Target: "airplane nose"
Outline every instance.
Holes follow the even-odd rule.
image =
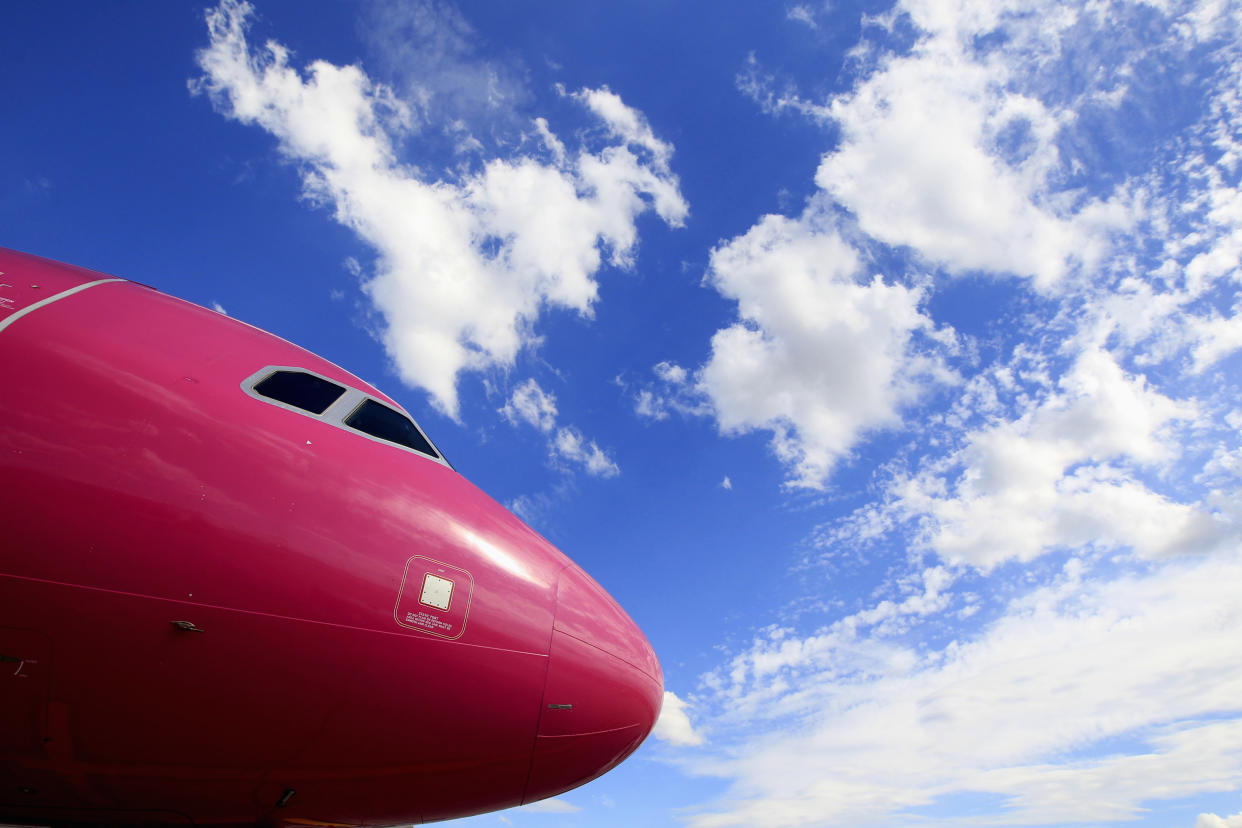
[[[636,749],[654,726],[663,698],[662,672],[651,646],[638,627],[599,585],[575,565],[563,570],[558,581],[557,604],[544,697],[524,804],[556,795],[581,785],[608,771]]]

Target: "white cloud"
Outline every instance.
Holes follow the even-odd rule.
[[[547,435],[549,451],[554,461],[561,461],[580,466],[591,475],[606,478],[618,475],[621,471],[614,461],[593,441],[589,440],[574,426],[557,426],[557,409],[555,396],[543,390],[534,379],[530,378],[516,387],[507,403],[500,411],[514,426],[523,423],[530,425]]]
[[[1208,206],[1204,221],[1204,234],[1212,241],[1186,265],[1186,276],[1192,292],[1204,292],[1222,278],[1242,285],[1242,188],[1228,186],[1221,181],[1223,171],[1219,166],[1209,171],[1210,190],[1205,200]],[[1212,312],[1204,316],[1188,317],[1187,324],[1193,346],[1193,371],[1201,372],[1229,354],[1242,348],[1242,303],[1236,303],[1228,316]],[[1239,112],[1237,130],[1242,133],[1242,113]],[[1242,61],[1237,74],[1242,81]]]
[[[1085,12],[1056,3],[1030,4],[910,0],[880,17],[864,17],[864,25],[880,26],[891,34],[898,20],[910,23],[920,36],[911,49],[899,55],[880,50],[864,41],[854,55],[863,74],[855,88],[821,103],[810,101],[760,68],[753,55],[739,79],[739,87],[771,113],[795,112],[841,129],[840,143],[823,156],[814,180],[825,194],[855,215],[863,232],[891,246],[908,246],[933,263],[955,273],[988,272],[1028,276],[1040,290],[1053,290],[1076,265],[1093,263],[1108,250],[1111,233],[1132,226],[1135,217],[1116,199],[1087,198],[1064,185],[1075,159],[1063,155],[1059,140],[1078,115],[1074,106],[1124,94],[1125,69],[1091,78],[1078,98],[1056,101],[1037,85],[1062,55],[1057,52],[1063,35],[1092,15],[1107,21],[1108,8]],[[1005,45],[1003,53],[980,43],[991,36]]]
[[[687,417],[709,416],[712,412],[710,401],[699,391],[694,388],[690,374],[684,367],[668,361],[662,361],[653,366],[652,371],[658,382],[637,391],[635,395],[635,413],[642,418],[657,421],[668,419],[671,411]]]
[[[817,29],[818,25],[815,19],[814,12],[806,5],[799,4],[791,7],[786,11],[786,19],[797,22],[807,26],[812,29]]]
[[[576,813],[582,810],[582,808],[566,801],[558,798],[553,797],[523,806],[521,810],[537,813],[560,814],[567,814]]]
[[[769,626],[748,651],[732,658],[728,664],[705,677],[704,685],[716,694],[716,701],[723,706],[722,721],[732,723],[761,720],[775,722],[790,716],[811,713],[824,689],[811,679],[802,687],[790,679],[801,674],[813,679],[818,669],[828,667],[827,672],[817,678],[836,680],[855,672],[873,675],[911,667],[909,653],[882,640],[906,632],[919,620],[945,610],[953,599],[949,590],[955,576],[947,569],[938,565],[920,570],[902,584],[903,596],[898,599],[887,599],[842,618],[811,636],[798,638],[789,627]]]
[[[1204,813],[1199,815],[1195,823],[1194,828],[1242,828],[1242,813],[1236,814],[1231,816],[1223,817],[1213,814]]]
[[[918,810],[954,794],[992,794],[1002,803],[989,824],[1060,824],[1137,818],[1144,802],[1233,789],[1242,783],[1242,723],[1236,712],[1242,677],[1235,641],[1242,610],[1234,595],[1242,564],[1236,553],[1223,558],[1168,561],[1144,574],[1092,581],[1079,565],[1068,565],[1061,579],[1012,601],[1001,617],[977,635],[932,648],[911,648],[859,618],[878,615],[879,605],[803,639],[786,630],[772,630],[704,683],[718,712],[713,724],[717,749],[691,765],[698,772],[732,779],[729,794],[690,819],[691,826],[785,826],[837,824],[923,824]],[[939,596],[910,615],[950,606],[947,596],[925,578],[925,593]],[[1133,751],[1095,748],[1113,739],[1146,743]]]
[[[625,105],[621,98],[606,87],[594,90],[585,89],[573,95],[605,122],[614,136],[622,139],[625,145],[638,147],[650,154],[654,171],[666,177],[670,175],[669,164],[673,151],[672,145],[657,138],[646,119],[641,113]],[[669,199],[665,202],[669,213],[684,217],[686,208],[679,195],[668,193]]]
[[[629,266],[637,243],[636,217],[652,209],[669,225],[680,225],[688,210],[667,164],[673,148],[655,138],[644,117],[607,90],[583,90],[574,97],[597,114],[617,143],[570,157],[543,121],[533,123],[542,146],[555,148],[549,163],[532,157],[489,160],[479,171],[432,181],[398,159],[394,139],[408,135],[415,126],[415,109],[357,67],[313,61],[303,74],[289,64],[289,50],[273,40],[254,52],[246,40],[250,4],[225,0],[208,14],[209,45],[197,54],[203,74],[191,88],[208,94],[219,112],[242,123],[258,125],[277,138],[282,154],[300,164],[306,197],[332,207],[335,218],[374,248],[378,257],[374,275],[363,288],[385,320],[381,337],[402,381],[427,390],[436,406],[449,416],[458,417],[457,381],[461,372],[513,364],[519,350],[537,341],[532,328],[545,307],[561,307],[589,316],[598,291],[595,279],[605,252],[612,266]]]
[[[745,234],[713,250],[708,281],[723,295],[737,301],[739,321],[713,335],[711,356],[697,373],[697,389],[709,398],[721,431],[734,434],[754,430],[772,431],[772,449],[792,470],[790,485],[820,489],[835,465],[868,430],[899,423],[899,406],[917,396],[919,374],[938,373],[940,380],[949,378],[936,361],[918,357],[911,345],[916,332],[932,333],[932,323],[920,310],[921,290],[862,276],[857,252],[840,237],[829,219],[813,205],[797,220],[769,214]]]
[[[667,361],[663,361],[653,366],[653,371],[659,379],[667,383],[676,385],[684,383],[688,377],[686,369],[674,363]]]
[[[732,490],[733,486],[732,482],[729,476],[727,474],[723,479],[720,485],[722,489],[728,490]]]
[[[1237,185],[1242,133],[1242,57],[1237,47],[1242,30],[1242,19],[1221,14],[1209,2],[1186,10],[1170,27],[1184,36],[1183,48],[1212,49],[1210,61],[1217,73],[1202,102],[1203,117],[1186,131],[1155,166],[1125,182],[1133,212],[1145,230],[1128,240],[1127,259],[1113,261],[1125,275],[1117,286],[1105,284],[1090,304],[1097,319],[1096,342],[1104,342],[1115,331],[1128,347],[1142,347],[1138,359],[1153,365],[1189,354],[1192,372],[1205,373],[1224,357],[1242,348],[1237,287],[1242,283],[1242,190]],[[1160,56],[1171,72],[1194,72],[1203,69],[1197,62],[1188,63],[1166,42]],[[1144,268],[1132,251],[1146,248],[1160,251],[1159,262]]]
[[[479,36],[458,9],[443,0],[373,0],[361,6],[359,32],[368,44],[370,54],[414,112],[414,128],[423,140],[434,138],[437,131],[444,133],[459,154],[477,151],[481,144],[471,133],[473,126],[481,122],[493,127],[509,128],[520,125],[518,106],[531,98],[524,82],[525,70],[519,63],[485,57],[479,48]]]
[[[1227,184],[1222,180],[1224,171],[1222,166],[1208,172],[1210,188],[1205,199],[1207,210],[1205,219],[1215,232],[1210,245],[1196,256],[1188,265],[1188,275],[1193,280],[1213,280],[1227,275],[1239,280],[1242,267],[1242,189]],[[1242,67],[1238,67],[1238,74],[1242,80]],[[1242,122],[1242,112],[1238,116]],[[1242,127],[1241,122],[1235,127]]]
[[[988,91],[995,83],[984,67],[962,62],[959,55],[930,54],[893,61],[847,100],[837,102],[833,110],[846,135],[841,147],[825,157],[816,176],[817,184],[856,214],[864,231],[887,244],[912,246],[926,257],[956,271],[985,270],[1029,275],[1045,286],[1059,280],[1070,256],[1084,247],[1089,239],[1065,220],[1033,203],[1030,182],[992,156],[984,144],[989,109],[1002,103],[988,99]],[[1011,114],[1036,130],[1051,132],[1050,117],[1033,101],[1023,101],[1025,111]]]
[[[698,746],[704,743],[704,737],[694,729],[686,709],[688,704],[671,691],[665,691],[662,709],[652,733],[654,737],[675,746],[684,747]]]
[[[608,478],[620,474],[620,468],[592,441],[588,441],[577,428],[563,427],[557,430],[552,444],[557,455],[567,460],[582,465],[591,475]]]
[[[1205,319],[1194,319],[1189,322],[1196,342],[1193,351],[1193,371],[1201,372],[1225,356],[1242,348],[1242,308],[1235,308],[1232,316],[1224,317],[1214,315]]]
[[[866,281],[853,243],[846,243],[828,216],[837,205],[849,210],[870,240],[913,250],[952,273],[989,272],[1027,276],[1041,292],[1060,287],[1072,268],[1097,263],[1108,250],[1112,234],[1134,225],[1134,212],[1121,200],[1088,199],[1063,187],[1067,164],[1057,142],[1075,112],[1019,90],[1029,71],[1055,59],[1056,39],[1077,20],[1051,5],[1039,12],[965,2],[911,2],[897,7],[887,25],[903,14],[921,35],[908,54],[864,58],[864,78],[850,91],[818,105],[791,91],[774,92],[778,81],[762,73],[753,57],[739,83],[770,112],[793,111],[840,128],[840,144],[824,155],[814,178],[820,190],[799,220],[766,215],[748,232],[713,251],[709,281],[724,295],[739,301],[739,322],[713,336],[711,358],[698,374],[699,390],[709,397],[723,432],[771,431],[775,453],[792,469],[791,485],[821,488],[835,465],[870,431],[899,423],[902,406],[916,398],[920,373],[951,382],[951,374],[926,356],[935,340],[946,350],[956,345],[951,329],[937,330],[920,308],[926,292],[891,278]],[[978,38],[995,32],[1012,41],[1017,59],[979,47]],[[654,392],[639,399],[639,413],[656,419],[667,412]]]
[[[860,79],[853,88],[819,103],[806,98],[751,56],[738,86],[771,113],[794,113],[840,130],[840,141],[820,158],[812,206],[846,209],[858,221],[849,240],[859,250],[907,248],[948,274],[1024,275],[1017,287],[1066,304],[1047,313],[1064,321],[1079,313],[1084,320],[1068,349],[1122,346],[1136,365],[1154,365],[1184,357],[1201,374],[1242,347],[1236,288],[1242,281],[1242,198],[1236,185],[1242,142],[1242,56],[1236,47],[1241,20],[1209,3],[1144,8],[1122,3],[980,3],[969,0],[907,0],[880,17],[864,17],[863,30],[882,31],[850,54]],[[793,467],[796,485],[822,485],[833,464],[870,429],[894,423],[902,410],[908,354],[901,346],[874,379],[872,406],[847,404],[843,419],[853,423],[831,435],[798,396],[823,399],[814,370],[786,359],[773,324],[740,310],[740,323],[715,335],[712,360],[725,358],[731,383],[706,388],[726,428],[772,430],[776,451]],[[1211,73],[1198,120],[1177,136],[1164,122],[1163,101],[1133,79],[1157,69],[1172,77]],[[1110,154],[1122,147],[1151,156],[1127,178],[1091,167],[1119,164]],[[638,409],[648,417],[667,416],[669,397],[649,388]],[[767,303],[779,302],[783,280],[754,278],[754,294]],[[890,346],[906,337],[932,336],[929,323],[918,328],[895,323]],[[1148,14],[1163,15],[1164,38],[1150,36]],[[916,36],[909,48],[889,44],[902,29]],[[935,281],[924,283],[919,301],[935,304]],[[778,382],[747,397],[750,384],[778,375]],[[749,232],[757,235],[774,223],[765,216]],[[1136,130],[1153,132],[1128,142],[1124,134]],[[1077,61],[1092,53],[1089,73]],[[902,285],[901,274],[885,274],[887,281]]]
[[[970,0],[911,0],[862,25],[888,28],[850,56],[861,82],[825,104],[806,101],[753,63],[739,83],[769,111],[836,123],[842,140],[822,157],[811,207],[847,209],[858,225],[836,218],[837,234],[862,261],[908,261],[907,252],[951,275],[1019,275],[974,292],[974,282],[886,273],[884,282],[919,295],[878,342],[888,344],[871,407],[843,394],[857,428],[836,444],[848,447],[900,416],[910,423],[874,472],[880,491],[810,540],[824,558],[799,561],[798,578],[810,585],[741,651],[705,675],[695,698],[696,724],[713,738],[688,766],[731,783],[727,794],[688,817],[691,826],[954,825],[1093,824],[1142,819],[1147,805],[1242,788],[1242,665],[1236,642],[1242,607],[1233,595],[1242,576],[1235,379],[1219,360],[1237,350],[1239,205],[1235,192],[1242,149],[1242,54],[1237,4],[987,3]],[[784,300],[802,259],[772,257],[773,266],[750,275],[747,294],[710,280],[739,306],[736,385],[745,406],[717,393],[742,426],[795,436],[804,449],[815,421],[795,401],[817,381],[814,364],[776,360],[780,309],[805,305]],[[917,407],[915,377],[929,350],[968,375],[949,403]],[[989,322],[936,352],[932,314],[985,316]],[[760,218],[749,233],[787,241],[772,250],[796,250],[811,210],[798,219]],[[1190,100],[1175,126],[1167,97],[1173,87],[1205,92],[1201,117]],[[685,383],[650,386],[652,411],[701,378],[695,371]],[[1233,818],[1203,814],[1195,828],[1231,827]],[[843,267],[835,282],[863,285],[859,268]],[[827,269],[828,252],[803,258]],[[774,365],[782,379],[762,387]]]
[[[912,513],[929,515],[930,546],[943,558],[987,569],[1010,558],[1026,561],[1056,547],[1127,547],[1144,557],[1207,551],[1234,533],[1198,507],[1174,501],[1148,488],[1126,468],[1130,465],[1149,466],[1174,458],[1173,442],[1165,435],[1176,422],[1195,419],[1195,407],[1171,400],[1149,388],[1143,378],[1126,376],[1109,353],[1090,351],[1080,356],[1054,393],[1020,419],[975,431],[952,464],[961,468],[952,481],[933,471],[898,488],[902,506]]]
[[[737,303],[738,320],[712,336],[710,358],[692,374],[679,364],[664,360],[652,368],[658,382],[641,389],[635,395],[635,413],[648,420],[665,420],[672,411],[687,416],[713,416],[722,434],[770,431],[772,451],[790,470],[789,486],[821,490],[838,462],[869,432],[900,423],[900,409],[933,383],[955,383],[958,377],[944,365],[943,355],[957,346],[952,328],[937,329],[920,308],[924,290],[864,274],[857,250],[843,238],[826,202],[815,198],[798,219],[767,214],[746,233],[713,249],[706,282]]]
[[[555,397],[543,391],[536,381],[532,378],[517,386],[501,412],[510,422],[516,424],[524,422],[546,433],[551,432],[555,426],[557,415]]]
[[[635,413],[642,418],[653,420],[662,420],[668,417],[667,405],[664,399],[656,396],[650,389],[643,389],[638,392],[635,398]]]

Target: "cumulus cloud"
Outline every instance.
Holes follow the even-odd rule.
[[[557,409],[555,397],[541,388],[535,379],[530,378],[516,387],[507,403],[499,412],[514,425],[525,423],[547,435],[549,452],[554,461],[582,467],[589,475],[607,478],[618,475],[620,470],[616,463],[593,441],[589,440],[574,426],[557,426]]]
[[[914,2],[898,4],[888,15],[868,21],[891,30],[900,18],[920,34],[908,53],[856,52],[865,76],[853,89],[819,104],[783,87],[752,58],[738,85],[771,113],[795,112],[840,128],[840,143],[823,156],[814,180],[823,193],[855,215],[862,230],[880,243],[911,248],[930,262],[953,273],[989,272],[1029,277],[1040,290],[1053,290],[1076,264],[1093,263],[1107,250],[1110,233],[1134,222],[1121,201],[1084,198],[1063,185],[1072,162],[1059,149],[1063,129],[1075,121],[1075,109],[1021,88],[1057,59],[1056,44],[1063,32],[1079,23],[1078,12],[1059,13],[1052,5],[1037,13],[1028,5]],[[988,35],[1006,44],[1007,60],[979,44]],[[1028,25],[1032,14],[1040,16],[1037,25]]]
[[[874,617],[931,617],[951,605],[947,572],[927,578],[919,603],[904,610],[869,608],[808,637],[783,629],[771,630],[705,680],[705,704],[714,705],[713,729],[719,749],[692,764],[698,772],[733,779],[728,795],[689,819],[692,827],[917,823],[941,797],[967,793],[995,795],[1000,803],[997,824],[1061,824],[1136,819],[1145,801],[1227,790],[1242,784],[1242,721],[1235,712],[1242,672],[1233,641],[1242,610],[1233,595],[1242,562],[1235,553],[1225,558],[1169,561],[1142,575],[1094,579],[1073,561],[1056,581],[1012,600],[998,619],[977,634],[926,649],[903,644],[901,626],[885,631],[870,623]],[[1143,741],[1142,749],[1127,753],[1095,746],[1122,738]],[[759,722],[764,736],[745,736]]]
[[[1199,815],[1195,823],[1194,828],[1242,828],[1242,813],[1236,814],[1231,816],[1223,817],[1213,814],[1204,813]]]
[[[1063,320],[1080,311],[1085,321],[1066,350],[1106,348],[1117,334],[1127,348],[1145,345],[1133,360],[1140,366],[1188,356],[1193,370],[1202,373],[1242,346],[1235,289],[1211,294],[1229,279],[1237,283],[1242,221],[1237,175],[1242,119],[1242,64],[1235,47],[1238,21],[1213,6],[1164,8],[1169,35],[1155,46],[1142,39],[1147,11],[1116,3],[1071,6],[910,0],[863,24],[881,35],[852,52],[859,79],[852,88],[820,102],[807,99],[751,58],[738,86],[772,113],[795,113],[839,129],[839,142],[821,157],[811,204],[799,219],[764,216],[749,231],[715,250],[709,282],[739,303],[739,322],[715,335],[701,386],[726,432],[771,431],[775,452],[791,469],[792,485],[822,486],[837,461],[873,431],[895,423],[918,389],[909,379],[926,367],[927,337],[952,337],[947,329],[935,334],[926,310],[947,273],[1025,276],[1015,287],[1067,304],[1047,313]],[[867,383],[840,383],[819,370],[818,361],[792,358],[797,331],[775,313],[793,292],[785,272],[798,269],[796,238],[820,240],[821,249],[805,258],[839,263],[842,284],[857,256],[875,249],[909,251],[936,269],[929,282],[885,272],[871,329],[851,328],[858,350],[868,354]],[[1121,182],[1106,174],[1090,194],[1082,185],[1089,166],[1116,163],[1091,152],[1090,142],[1136,128],[1121,117],[1137,72],[1194,73],[1206,43],[1216,50],[1210,64],[1215,83],[1198,124],[1188,123],[1190,152],[1156,115],[1140,115],[1140,128],[1169,140],[1176,151],[1145,145],[1154,165]],[[648,387],[635,402],[640,416],[667,417],[674,397]],[[843,209],[855,222],[848,234],[832,231],[811,217]],[[898,29],[914,37],[905,49],[884,43]],[[1085,53],[1097,56],[1085,78],[1078,62]],[[1163,247],[1163,259],[1147,260],[1141,251]],[[1141,99],[1136,108],[1155,113],[1160,105]],[[835,406],[831,414],[815,404],[830,398]],[[827,249],[834,232],[840,249]],[[761,267],[738,268],[745,259]]]
[[[687,704],[674,693],[670,691],[665,691],[663,704],[660,715],[652,732],[654,737],[675,746],[698,746],[704,743],[704,737],[693,726],[687,712]]]
[[[920,309],[922,290],[864,275],[856,252],[839,234],[828,217],[813,205],[798,220],[769,214],[745,234],[713,250],[707,281],[723,295],[738,302],[738,321],[713,335],[709,360],[697,371],[697,390],[706,396],[721,430],[729,435],[754,430],[771,431],[773,452],[792,469],[791,486],[821,488],[834,466],[867,431],[899,422],[899,406],[916,398],[921,377],[949,378],[939,361],[920,355],[913,343],[917,333],[929,344],[935,327]]]
[[[1011,558],[1028,561],[1055,547],[1126,547],[1145,557],[1204,551],[1229,538],[1233,532],[1197,506],[1176,502],[1148,488],[1130,469],[1171,459],[1175,442],[1167,437],[1176,422],[1196,419],[1194,406],[1172,400],[1151,389],[1142,377],[1127,376],[1107,352],[1091,351],[1081,355],[1053,393],[1019,419],[975,431],[952,465],[962,468],[951,482],[933,471],[898,488],[904,509],[929,516],[930,545],[945,559],[987,569]]]
[[[771,449],[790,471],[789,487],[822,490],[836,465],[870,432],[900,423],[902,405],[913,402],[927,386],[959,381],[943,359],[956,345],[951,327],[937,327],[923,311],[924,289],[866,273],[856,248],[844,238],[826,202],[816,198],[797,219],[768,214],[744,234],[714,248],[705,282],[737,304],[737,321],[713,334],[709,359],[693,372],[668,360],[653,366],[655,381],[635,393],[635,412],[644,419],[664,420],[673,412],[686,416],[711,416],[726,436],[758,431],[771,433]]]
[[[273,40],[254,50],[246,39],[252,6],[237,0],[225,0],[207,14],[209,44],[196,56],[203,73],[190,87],[209,96],[217,111],[244,124],[257,125],[277,138],[281,154],[299,164],[307,198],[332,208],[334,217],[376,250],[376,266],[363,288],[385,321],[380,336],[402,381],[428,391],[434,404],[448,416],[458,417],[458,380],[461,372],[512,365],[520,349],[536,341],[532,328],[545,307],[561,307],[589,317],[598,291],[596,276],[602,265],[629,266],[637,243],[636,219],[650,209],[669,225],[680,225],[689,211],[668,164],[671,146],[656,139],[644,117],[607,89],[583,90],[574,97],[599,118],[613,142],[596,151],[567,152],[543,119],[529,126],[546,153],[490,160],[472,172],[432,180],[399,159],[395,143],[416,128],[417,108],[355,66],[337,66],[318,59],[301,72],[290,64],[290,50]]]
[[[774,452],[791,470],[791,486],[822,488],[836,464],[871,431],[898,424],[903,406],[918,397],[920,376],[952,381],[952,374],[928,354],[952,345],[952,330],[938,330],[922,309],[928,292],[901,273],[872,278],[860,262],[859,248],[876,244],[912,250],[923,260],[948,273],[1016,274],[1043,293],[1059,291],[1073,269],[1096,264],[1109,251],[1112,235],[1132,226],[1136,217],[1123,198],[1089,198],[1065,185],[1070,162],[1061,152],[1062,131],[1075,120],[1073,105],[1022,88],[1028,74],[1054,59],[1056,37],[1076,23],[1074,14],[1037,16],[1035,36],[1013,22],[1033,19],[1026,10],[948,2],[898,4],[885,25],[901,17],[920,35],[904,53],[878,52],[860,57],[861,80],[850,90],[817,104],[783,88],[752,59],[739,84],[771,112],[795,112],[839,128],[840,142],[823,156],[814,177],[819,190],[799,219],[765,215],[746,233],[713,250],[708,282],[739,304],[738,321],[713,336],[711,357],[696,376],[723,432],[770,431]],[[640,414],[656,419],[668,413],[667,398],[648,390],[636,406]],[[1017,46],[1011,60],[980,46],[979,38],[995,34]],[[862,233],[846,242],[834,215],[844,207]]]
[[[1004,92],[1008,79],[998,75],[1004,63],[970,61],[965,44],[937,31],[911,55],[889,61],[850,96],[833,101],[830,112],[845,134],[839,148],[825,156],[816,174],[816,183],[856,215],[863,230],[884,243],[910,246],[929,259],[957,272],[990,271],[1030,276],[1043,288],[1062,278],[1071,259],[1090,247],[1093,238],[1083,227],[1039,202],[1038,192],[1054,159],[1058,119],[1037,100]],[[1007,164],[992,145],[1005,129],[1019,129],[1032,146],[1021,163]]]

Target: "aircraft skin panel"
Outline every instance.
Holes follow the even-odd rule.
[[[45,824],[388,824],[450,818],[517,805],[587,782],[637,747],[658,716],[663,681],[649,643],[623,610],[567,557],[442,461],[344,428],[339,410],[317,415],[272,403],[242,385],[271,366],[292,366],[342,386],[347,404],[370,398],[397,409],[389,397],[339,367],[273,335],[141,285],[0,248],[0,298],[13,298],[0,339],[0,488],[8,500],[0,516],[0,703],[0,770],[0,821]],[[546,747],[544,734],[578,737],[579,746]],[[25,675],[5,675],[24,661]]]

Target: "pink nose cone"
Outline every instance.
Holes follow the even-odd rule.
[[[562,571],[558,585],[558,603],[542,710],[524,802],[528,803],[564,792],[592,780],[618,764],[638,747],[656,723],[663,697],[663,682],[659,663],[646,637],[605,591],[575,565]]]

